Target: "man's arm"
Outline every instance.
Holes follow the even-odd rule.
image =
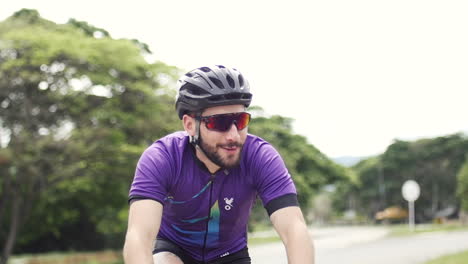
[[[153,264],[153,259],[152,252],[155,240],[160,226],[163,207],[162,204],[156,201],[147,199],[149,200],[139,200],[131,203],[129,211],[128,226],[123,253],[125,264]]]
[[[275,229],[278,233],[284,244],[287,252],[288,260],[289,264],[314,264],[314,252],[313,243],[309,233],[300,208],[296,206],[291,206],[279,209],[272,214],[270,218]]]

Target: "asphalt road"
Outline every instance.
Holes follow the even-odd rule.
[[[385,228],[373,227],[339,227],[335,228],[323,228],[312,230],[311,233],[314,240],[316,257],[316,264],[338,264],[342,263],[351,264],[419,264],[438,256],[468,249],[468,231],[436,232],[404,237],[385,237],[388,232]],[[251,246],[249,250],[254,264],[285,264],[287,261],[285,250],[281,242],[255,246]]]

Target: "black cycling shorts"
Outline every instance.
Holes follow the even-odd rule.
[[[251,260],[248,251],[247,247],[241,250],[229,255],[213,260],[207,262],[199,261],[193,258],[183,249],[179,246],[169,240],[158,238],[156,242],[155,249],[153,250],[153,254],[164,252],[170,252],[174,254],[180,258],[184,264],[245,264],[251,264]]]

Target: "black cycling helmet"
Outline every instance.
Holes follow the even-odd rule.
[[[181,120],[183,115],[189,113],[197,113],[201,112],[205,109],[211,107],[225,105],[241,104],[247,107],[251,104],[252,96],[248,83],[237,69],[227,67],[220,65],[209,67],[204,67],[198,68],[189,72],[179,79],[178,83],[179,87],[179,91],[176,102],[176,111]]]

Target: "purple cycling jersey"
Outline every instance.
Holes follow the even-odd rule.
[[[271,201],[282,196],[297,193],[294,184],[282,159],[278,153],[268,142],[254,135],[248,135],[242,151],[241,161],[238,167],[229,170],[222,169],[212,175],[196,157],[193,148],[190,144],[188,135],[184,132],[176,132],[158,140],[145,150],[140,159],[136,168],[135,177],[130,190],[130,199],[153,199],[163,204],[163,214],[158,237],[170,240],[182,247],[195,259],[206,261],[212,260],[240,250],[247,246],[247,226],[250,213],[255,200],[258,195],[265,206]]]

